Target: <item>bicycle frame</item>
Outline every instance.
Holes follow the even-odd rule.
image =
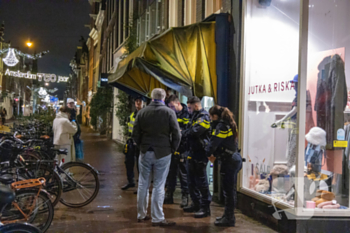
[[[40,178],[38,179],[33,179],[15,182],[11,184],[11,188],[14,190],[18,190],[28,188],[39,187],[37,194],[33,202],[32,206],[30,206],[28,215],[27,213],[26,215],[24,212],[15,201],[11,204],[22,214],[24,218],[20,219],[12,220],[6,220],[2,221],[3,224],[18,223],[16,222],[23,221],[27,221],[29,220],[29,216],[33,213],[36,203],[40,193],[42,190],[42,188],[46,181],[44,178]],[[1,219],[0,217],[0,221],[1,223]]]

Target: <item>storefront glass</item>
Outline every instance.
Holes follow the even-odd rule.
[[[346,0],[329,1],[325,0],[309,0],[308,63],[306,88],[308,93],[305,131],[306,135],[305,148],[304,207],[309,208],[310,203],[321,209],[348,209],[349,205],[349,154],[348,143],[350,128],[350,102],[348,102],[348,95],[350,88],[350,53],[346,51],[350,50],[350,1]]]
[[[243,167],[241,190],[264,201],[271,200],[272,204],[280,203],[296,208],[294,213],[299,215],[340,216],[348,215],[349,204],[350,130],[350,62],[350,53],[345,52],[350,49],[350,0],[311,0],[307,1],[295,0],[273,0],[269,6],[261,6],[258,1],[246,0],[244,6],[244,25],[242,107],[241,145],[243,156],[247,160]],[[305,5],[302,18],[300,3]]]
[[[243,188],[248,189],[254,193],[258,193],[272,198],[276,201],[281,201],[294,207],[293,195],[286,195],[293,185],[293,180],[297,151],[297,145],[298,131],[296,127],[297,106],[296,102],[297,90],[293,81],[294,77],[298,72],[298,65],[300,1],[296,0],[285,1],[279,0],[273,0],[270,6],[262,7],[257,0],[246,0],[246,6],[244,52],[244,103],[243,108],[244,114],[243,121],[243,136],[243,155],[247,160],[243,167]]]

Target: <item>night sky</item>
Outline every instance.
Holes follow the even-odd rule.
[[[82,35],[87,41],[89,29],[83,26],[89,24],[90,5],[87,0],[0,0],[0,22],[5,21],[5,42],[11,41],[11,46],[18,48],[23,52],[33,53],[48,50],[51,52],[38,60],[38,71],[44,73],[52,73],[63,76],[68,76],[70,72],[69,64],[75,53],[76,47],[80,45],[79,40]],[[66,85],[58,84],[54,85],[50,84],[49,88],[56,87],[60,89],[56,94],[61,98]],[[33,46],[29,49],[24,44],[29,40],[33,42]]]

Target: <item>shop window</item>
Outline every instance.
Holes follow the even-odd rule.
[[[292,80],[298,72],[299,26],[299,14],[300,4],[299,0],[285,1],[274,1],[270,7],[262,7],[255,1],[248,1],[245,28],[245,45],[244,76],[245,80],[244,99],[244,115],[243,119],[244,125],[242,129],[243,137],[243,156],[248,160],[243,166],[243,188],[270,197],[276,201],[281,201],[288,205],[295,206],[294,195],[287,196],[288,191],[293,188],[297,151],[298,130],[296,126],[296,87]],[[213,1],[212,9],[214,10],[217,3],[222,1]]]
[[[325,207],[321,203],[322,209],[330,208],[335,209],[349,209],[349,149],[348,144],[350,128],[350,102],[348,96],[350,88],[350,54],[345,52],[350,49],[350,40],[344,38],[350,38],[350,2],[346,0],[333,1],[319,0],[310,0],[309,5],[308,63],[306,87],[308,93],[306,118],[305,163],[304,198],[304,207],[308,207],[309,201],[316,201],[316,207],[320,202],[335,201]]]

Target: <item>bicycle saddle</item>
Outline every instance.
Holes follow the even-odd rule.
[[[6,186],[0,184],[0,211],[2,211],[5,206],[10,203],[14,201],[15,199],[15,194],[13,190]]]
[[[5,184],[3,185],[8,185],[12,183],[13,183],[13,179],[12,175],[8,174],[3,174],[5,175],[1,175],[0,178],[0,183]]]

